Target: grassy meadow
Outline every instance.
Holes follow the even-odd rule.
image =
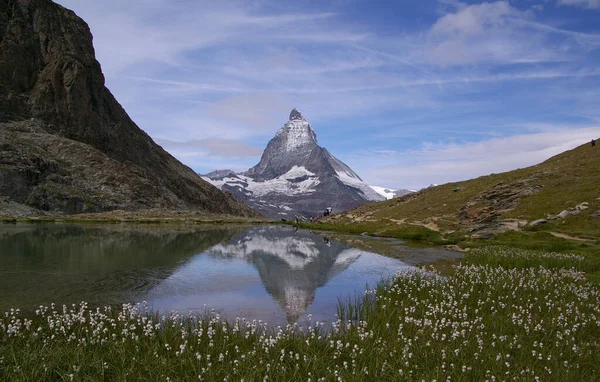
[[[452,243],[463,240],[483,225],[502,221],[520,225],[523,236],[512,241],[517,244],[529,242],[537,244],[555,233],[570,235],[591,246],[600,253],[600,219],[595,215],[600,209],[600,151],[587,144],[567,151],[534,166],[498,174],[493,174],[473,179],[445,184],[424,189],[414,193],[382,202],[366,204],[350,210],[335,214],[323,220],[322,229],[360,233],[365,232],[376,235],[428,241],[435,244]],[[587,202],[587,208],[563,219],[548,220],[546,224],[530,227],[525,224],[575,207]],[[503,231],[497,231],[494,236],[502,235]],[[547,249],[545,245],[538,249]]]
[[[176,381],[181,380],[225,381],[391,381],[397,380],[458,381],[529,380],[591,381],[600,379],[600,286],[586,279],[584,270],[589,266],[585,256],[493,246],[471,250],[461,264],[455,264],[450,276],[441,276],[431,268],[403,273],[358,297],[340,300],[338,319],[330,328],[316,321],[273,328],[262,322],[237,319],[226,321],[216,313],[209,311],[200,318],[174,313],[164,316],[149,313],[144,306],[125,305],[121,308],[78,306],[45,306],[30,314],[11,309],[0,318],[0,380],[120,380]]]

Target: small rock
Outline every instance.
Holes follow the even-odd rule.
[[[557,218],[564,219],[571,214],[570,213],[568,210],[564,210],[559,214],[558,213]]]
[[[589,208],[589,204],[586,202],[584,202],[576,206],[576,210],[581,211],[582,211]]]
[[[452,244],[450,245],[443,245],[442,247],[447,250],[458,252],[468,252],[471,250],[468,248],[462,248],[457,245]]]
[[[369,235],[368,232],[364,232],[359,235],[361,236],[368,236]]]
[[[547,222],[547,220],[545,219],[540,219],[533,221],[529,223],[529,226],[536,226],[542,224],[546,224]]]
[[[459,187],[452,189],[452,192],[457,192],[461,190],[461,188]]]
[[[594,214],[590,215],[594,218],[599,218],[600,220],[600,210],[596,211]]]
[[[517,223],[517,228],[521,228],[526,226],[528,225],[528,221],[526,220],[518,220]]]
[[[579,210],[573,210],[575,211],[571,211],[571,215],[575,216],[579,214],[581,211]]]
[[[555,220],[559,217],[556,215],[552,215],[548,214],[547,217],[548,220]]]

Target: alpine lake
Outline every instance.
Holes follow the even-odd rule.
[[[72,305],[84,301],[94,306],[140,303],[157,312],[206,313],[213,309],[231,321],[239,316],[249,320],[261,320],[272,325],[301,322],[311,315],[312,319],[327,323],[335,320],[339,303],[363,294],[366,288],[373,287],[383,279],[389,279],[397,272],[412,272],[419,263],[461,257],[458,253],[432,248],[411,248],[399,240],[377,239],[383,247],[395,249],[395,258],[359,249],[345,243],[359,243],[367,238],[355,236],[343,241],[334,240],[325,233],[317,233],[288,226],[216,226],[108,224],[36,223],[0,224],[0,312],[15,308],[31,311],[42,305]]]

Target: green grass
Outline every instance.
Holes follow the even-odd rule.
[[[460,232],[467,235],[471,229],[479,224],[477,220],[478,215],[485,216],[485,210],[498,212],[498,219],[514,219],[530,221],[543,218],[550,214],[557,214],[565,209],[574,207],[583,202],[588,202],[590,207],[576,216],[569,216],[563,220],[550,221],[547,225],[536,228],[540,230],[553,230],[571,235],[600,241],[600,219],[590,217],[594,212],[600,210],[600,151],[586,144],[556,156],[538,165],[499,174],[494,174],[460,182],[451,183],[425,189],[415,193],[383,202],[367,204],[325,219],[327,223],[343,226],[368,223],[373,231],[395,230],[397,226],[434,223],[444,232]],[[520,192],[536,186],[539,192],[521,195],[514,205],[506,205],[507,201]]]
[[[320,381],[465,380],[534,380],[591,381],[600,379],[600,306],[600,286],[586,281],[583,272],[564,268],[583,260],[558,254],[492,247],[469,253],[465,264],[455,266],[451,276],[442,277],[428,270],[401,274],[391,282],[382,282],[375,290],[340,301],[339,318],[327,332],[325,325],[315,322],[270,329],[265,324],[238,319],[228,322],[212,311],[201,317],[185,317],[177,314],[161,317],[140,306],[124,305],[122,309],[101,308],[93,309],[84,304],[70,307],[45,307],[30,315],[14,310],[0,317],[0,379],[21,381],[92,380],[116,380],[295,381]]]
[[[526,249],[547,251],[554,252],[571,252],[579,254],[587,254],[591,256],[595,255],[600,258],[600,243],[594,242],[584,242],[569,240],[557,237],[546,232],[526,231],[522,232],[514,231],[501,234],[489,239],[483,240],[466,240],[462,243],[467,247],[478,247],[494,245],[502,245]]]
[[[456,236],[450,235],[443,237],[440,233],[421,226],[411,226],[407,225],[403,226],[383,227],[376,223],[340,223],[319,222],[315,223],[307,223],[293,224],[301,228],[346,233],[356,235],[365,234],[371,236],[376,236],[400,239],[435,245],[455,244],[459,241]]]

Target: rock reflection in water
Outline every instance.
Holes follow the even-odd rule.
[[[202,229],[186,227],[164,227],[149,225],[116,224],[112,225],[74,224],[41,224],[0,224],[0,310],[15,307],[32,310],[42,304],[68,304],[86,301],[94,305],[119,304],[132,301],[158,284],[182,264],[213,245],[230,238],[241,229]]]

